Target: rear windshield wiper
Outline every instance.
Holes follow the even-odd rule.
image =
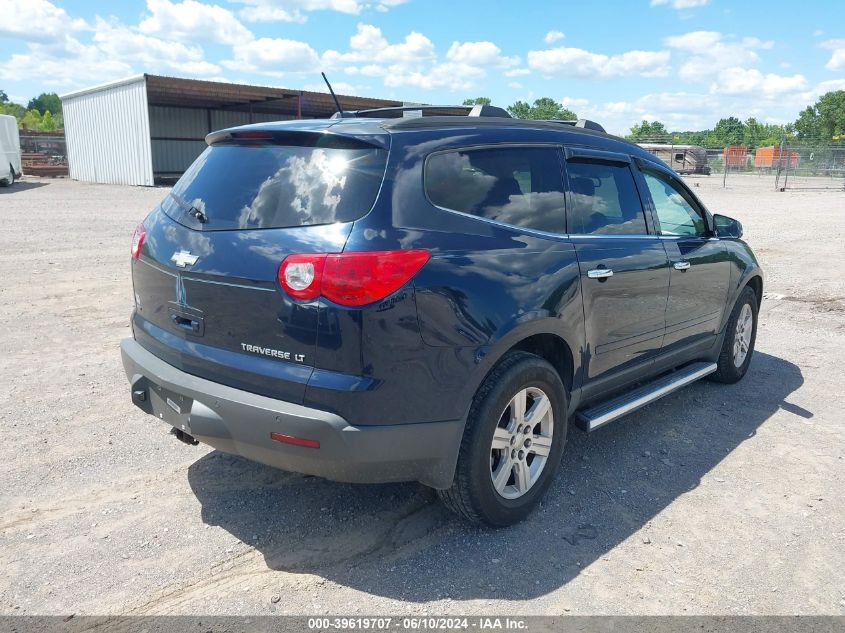
[[[167,195],[169,195],[185,213],[195,218],[199,223],[208,223],[208,217],[205,212],[195,206],[188,203],[172,192]]]

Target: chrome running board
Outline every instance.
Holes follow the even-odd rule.
[[[665,376],[615,398],[576,413],[576,418],[580,427],[587,431],[592,431],[604,425],[655,401],[716,371],[718,366],[714,363],[696,362],[675,371]]]

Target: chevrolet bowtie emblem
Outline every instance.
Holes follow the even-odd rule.
[[[177,267],[182,268],[188,266],[192,266],[198,261],[199,257],[190,253],[190,251],[181,250],[174,253],[171,258],[171,261],[175,263]]]

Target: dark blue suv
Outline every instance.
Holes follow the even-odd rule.
[[[488,105],[461,116],[401,116],[401,111],[347,113],[333,119],[250,125],[209,134],[208,147],[136,231],[132,246],[133,338],[122,341],[122,358],[136,406],[170,424],[177,437],[288,470],[352,483],[418,481],[437,489],[448,507],[474,521],[505,526],[526,516],[548,487],[559,465],[570,419],[590,431],[705,375],[724,383],[740,380],[750,365],[763,286],[761,271],[735,220],[710,213],[672,170],[645,150],[607,134],[595,122],[519,121]]]

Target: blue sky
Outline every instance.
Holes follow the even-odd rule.
[[[619,133],[644,118],[663,120],[671,130],[710,128],[721,116],[736,115],[780,123],[794,120],[800,110],[828,90],[845,89],[845,15],[841,1],[765,2],[714,0],[634,0],[594,3],[539,0],[507,3],[433,0],[127,0],[117,2],[26,0],[0,0],[0,86],[13,100],[24,101],[43,91],[65,92],[142,72],[322,90],[318,71],[326,70],[338,92],[430,103],[456,103],[470,96],[489,95],[498,106],[548,95]]]

